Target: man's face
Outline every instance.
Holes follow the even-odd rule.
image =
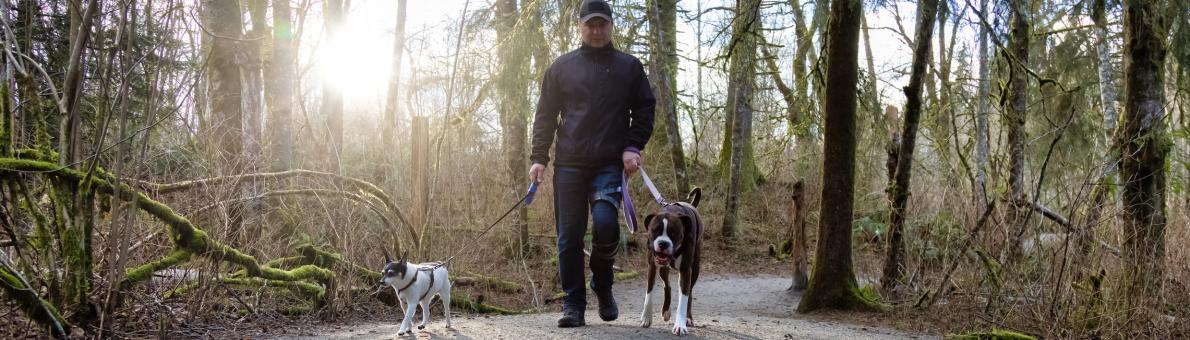
[[[592,47],[601,48],[610,44],[613,26],[612,23],[605,19],[599,17],[595,17],[580,24],[581,35],[584,43]]]

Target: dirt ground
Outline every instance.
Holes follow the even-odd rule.
[[[258,334],[262,337],[293,339],[519,339],[672,339],[672,322],[663,321],[660,315],[661,293],[654,296],[655,315],[652,328],[639,327],[643,296],[643,278],[615,284],[615,294],[621,310],[620,318],[612,323],[599,320],[593,296],[586,314],[587,327],[564,329],[555,327],[561,312],[500,316],[454,314],[452,330],[446,328],[439,310],[435,309],[429,326],[411,336],[397,337],[401,313],[395,309],[387,316],[377,316],[376,320],[359,321],[349,324],[334,324],[318,327],[300,336]],[[934,336],[907,333],[885,328],[847,324],[793,314],[799,298],[784,291],[789,284],[788,278],[770,275],[758,275],[746,277],[708,276],[696,284],[692,306],[696,324],[685,338],[706,339],[901,339],[938,338]],[[419,313],[415,318],[415,326],[421,317]]]

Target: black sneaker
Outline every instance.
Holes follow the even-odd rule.
[[[619,310],[612,293],[609,288],[609,291],[602,293],[596,292],[599,304],[598,312],[601,319],[608,322],[616,320],[619,314]]]
[[[572,307],[563,307],[563,316],[558,321],[558,327],[563,328],[580,327],[585,325],[584,309]]]

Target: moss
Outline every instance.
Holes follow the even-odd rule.
[[[290,290],[312,300],[321,300],[325,292],[324,288],[318,285],[307,282],[297,281],[288,281],[268,280],[257,278],[223,278],[218,281],[222,283],[245,286],[254,287],[266,286],[274,288],[281,288]]]
[[[879,288],[874,285],[865,285],[858,290],[860,297],[866,300],[874,302],[878,302],[883,301]]]
[[[36,291],[23,280],[20,275],[5,264],[0,264],[0,288],[15,301],[23,312],[36,322],[49,329],[51,334],[56,338],[65,338],[69,333],[69,326],[55,307],[38,296]]]
[[[524,287],[522,284],[498,277],[486,276],[468,272],[464,272],[462,277],[456,277],[452,276],[451,280],[455,282],[466,280],[470,280],[474,284],[498,291],[504,293],[514,294],[524,292]]]
[[[456,291],[451,293],[451,306],[468,310],[480,313],[491,313],[503,315],[507,315],[522,314],[519,312],[508,309],[489,305],[484,303],[481,298],[476,300],[471,299],[469,295],[461,291]]]
[[[305,264],[304,261],[305,257],[301,256],[292,256],[290,257],[276,258],[265,263],[266,266],[277,268],[289,268]]]
[[[160,184],[142,183],[147,189],[162,193],[174,192],[226,182],[249,181],[278,180],[293,177],[315,177],[329,179],[336,182],[347,185],[361,191],[365,194],[378,200],[403,223],[411,238],[415,242],[414,246],[418,247],[419,238],[416,231],[405,215],[389,196],[382,190],[374,184],[361,180],[329,173],[298,169],[281,172],[248,174],[235,176],[229,176],[187,181],[169,184]],[[399,242],[399,238],[394,239]],[[395,245],[400,248],[400,244]]]
[[[226,261],[243,267],[249,275],[272,280],[294,281],[301,280],[313,280],[325,283],[330,282],[334,275],[331,271],[312,265],[302,266],[289,271],[260,265],[255,258],[209,238],[206,233],[168,206],[152,199],[122,183],[119,195],[122,199],[136,202],[137,207],[153,216],[167,225],[177,250],[207,257],[217,261]],[[13,177],[21,172],[37,172],[65,181],[76,182],[88,177],[73,169],[63,168],[51,163],[24,159],[0,158],[0,174],[4,177]],[[90,185],[99,193],[112,196],[115,192],[109,182],[100,177],[89,177]],[[138,272],[123,283],[129,286],[152,276],[148,274]],[[68,241],[84,236],[68,234]],[[146,267],[142,266],[134,269],[146,270],[154,266]],[[179,259],[171,253],[167,258]],[[168,263],[175,266],[178,262]]]
[[[863,294],[853,279],[841,286],[820,286],[816,284],[815,280],[811,279],[809,284],[798,307],[798,312],[805,313],[821,309],[827,309],[872,312],[883,312],[887,307],[879,302],[871,300]]]
[[[969,332],[958,334],[947,334],[945,339],[960,340],[1032,340],[1036,339],[1035,337],[1014,331],[1008,330],[1002,330],[996,329],[989,332]]]
[[[125,278],[121,283],[121,287],[125,289],[129,288],[135,283],[149,279],[155,271],[159,271],[189,260],[191,256],[191,252],[184,250],[175,249],[168,255],[158,260],[147,263],[137,267],[126,270]]]
[[[614,281],[621,281],[630,280],[641,276],[640,272],[634,271],[628,272],[620,272],[614,274]]]

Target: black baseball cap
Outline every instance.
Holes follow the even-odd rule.
[[[612,13],[610,5],[601,0],[587,0],[582,3],[579,14],[579,19],[582,24],[593,18],[598,17],[604,18],[605,20],[612,21]]]

